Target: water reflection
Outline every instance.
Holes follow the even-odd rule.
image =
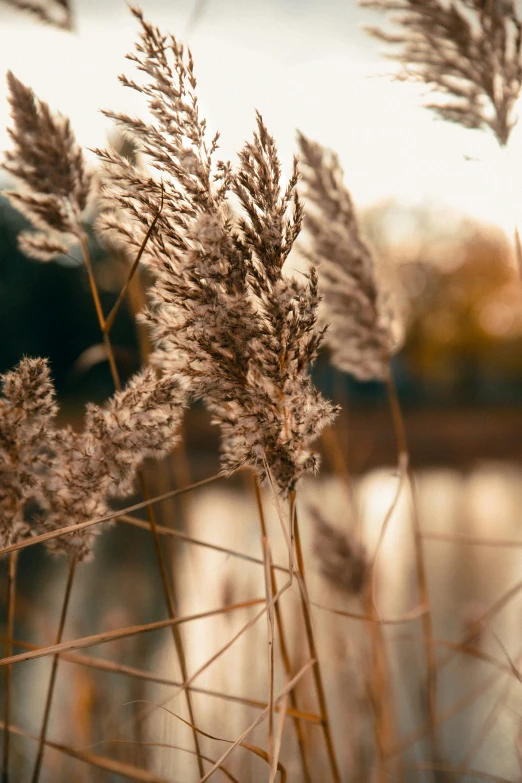
[[[510,670],[521,652],[521,598],[516,592],[499,612],[491,609],[520,578],[521,547],[470,544],[470,537],[522,540],[519,530],[522,495],[521,471],[517,465],[483,464],[467,475],[447,470],[425,471],[416,475],[416,503],[423,530],[433,535],[424,541],[427,564],[438,662],[441,762],[468,767],[516,781],[521,776],[516,750],[519,732],[522,686]],[[352,497],[334,477],[303,484],[298,503],[315,627],[344,780],[373,780],[376,758],[372,713],[364,680],[368,673],[369,639],[363,623],[331,613],[327,608],[362,613],[360,596],[343,593],[323,579],[313,544],[313,521],[309,506],[318,506],[329,523],[359,538],[370,554],[374,552],[383,522],[396,495],[399,479],[390,468],[371,472],[354,483]],[[430,745],[420,730],[427,720],[423,684],[424,659],[421,622],[387,625],[384,632],[389,660],[389,678],[397,717],[396,740],[410,736],[410,742],[398,756],[408,781],[443,780],[427,772],[407,771],[409,765],[430,759]],[[182,615],[265,595],[263,566],[212,550],[184,544],[174,569]],[[263,557],[254,493],[209,488],[192,496],[188,510],[190,536],[258,558]],[[378,610],[382,618],[396,618],[418,606],[412,526],[412,500],[406,488],[401,492],[379,551],[376,576]],[[262,617],[200,676],[195,685],[264,702],[267,696],[266,618]],[[191,673],[204,664],[253,617],[258,609],[242,610],[188,624],[183,630]],[[200,727],[211,734],[234,740],[259,713],[259,709],[199,694],[194,699]],[[281,599],[286,637],[295,672],[308,656],[302,624],[296,583]],[[191,748],[190,735],[175,718],[160,712],[149,725],[149,737]],[[288,557],[275,500],[265,491],[264,502],[274,562],[286,566]],[[226,767],[242,781],[268,779],[266,765],[246,750],[238,749]],[[159,749],[153,754],[157,774],[195,774],[190,756]],[[287,718],[281,759],[293,781],[302,779],[292,721]],[[495,659],[498,665],[460,653],[443,665],[452,649],[441,642],[459,642],[467,632],[472,646]],[[307,723],[306,732],[318,757],[313,780],[323,780],[324,771],[319,728]],[[301,709],[317,710],[309,677],[298,689]],[[173,677],[175,668],[168,640],[154,664]],[[249,741],[266,747],[265,724],[254,731]],[[208,754],[217,759],[225,746],[208,741]],[[183,700],[178,697],[168,707],[183,715]],[[276,692],[284,685],[284,673],[279,665],[276,676]],[[155,698],[166,697],[164,689],[150,694]],[[452,717],[443,717],[467,699]],[[285,581],[283,572],[278,577],[279,586]]]

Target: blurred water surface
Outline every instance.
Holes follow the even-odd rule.
[[[443,642],[458,642],[503,595],[518,584],[506,606],[486,620],[471,642],[481,653],[491,655],[507,672],[490,663],[461,654],[440,669],[437,706],[441,715],[472,694],[468,704],[440,724],[441,763],[458,764],[516,781],[521,775],[516,749],[521,723],[520,714],[522,686],[509,668],[522,653],[522,606],[520,509],[522,505],[522,471],[518,465],[486,462],[467,474],[446,470],[428,470],[416,474],[416,507],[423,531],[442,538],[425,538],[430,597],[439,665],[451,650]],[[418,606],[412,527],[413,504],[406,486],[396,499],[399,479],[390,468],[368,473],[354,483],[352,500],[337,479],[329,478],[303,483],[298,502],[310,596],[337,747],[346,780],[371,780],[375,765],[372,719],[365,688],[369,652],[367,628],[359,621],[334,615],[328,608],[363,613],[359,595],[347,595],[324,580],[314,550],[311,505],[318,506],[327,522],[361,540],[369,553],[374,552],[383,522],[393,502],[397,502],[379,551],[377,563],[377,605],[381,618],[397,618]],[[175,574],[183,615],[264,595],[263,567],[208,549],[186,545],[178,557]],[[262,553],[254,496],[217,487],[191,495],[188,513],[190,535],[259,558]],[[389,680],[396,712],[396,738],[405,737],[426,722],[421,620],[384,626],[389,662]],[[266,618],[262,618],[198,678],[197,683],[217,690],[267,701]],[[185,625],[184,634],[191,671],[202,665],[248,621],[244,611]],[[202,695],[194,702],[202,729],[231,740],[247,727],[259,711]],[[280,600],[295,672],[307,657],[296,582]],[[274,561],[284,566],[288,560],[276,504],[268,491],[264,497]],[[266,764],[240,748],[227,767],[242,780],[267,780]],[[176,719],[160,712],[151,724],[149,736],[190,747],[190,739]],[[430,758],[430,745],[424,738],[410,744],[401,757],[409,781],[443,780],[407,767]],[[286,737],[281,757],[293,781],[301,778],[292,722],[287,718]],[[191,763],[187,756],[173,760],[173,750],[155,752],[155,771],[166,775]],[[320,761],[313,780],[325,779],[318,727],[308,727]],[[297,690],[305,709],[316,710],[310,678]],[[172,673],[174,664],[168,640],[154,665]],[[267,726],[256,729],[251,740],[265,747]],[[224,750],[218,743],[208,744],[209,755],[216,757]],[[276,691],[285,684],[282,671],[277,672]],[[180,697],[168,707],[180,711]],[[512,545],[493,545],[511,538]],[[471,537],[482,541],[472,546]]]

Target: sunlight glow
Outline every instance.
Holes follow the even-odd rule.
[[[507,149],[501,151],[491,133],[466,130],[437,120],[422,105],[425,90],[416,85],[392,82],[387,75],[391,65],[379,56],[378,45],[354,25],[362,11],[350,11],[354,23],[333,33],[335,26],[325,11],[302,13],[296,21],[287,4],[266,6],[255,0],[243,14],[234,2],[216,2],[192,32],[186,32],[193,3],[186,2],[164,5],[151,0],[141,3],[144,11],[151,19],[190,43],[195,59],[202,109],[208,119],[210,130],[221,129],[222,156],[232,157],[252,131],[255,108],[259,108],[278,142],[283,160],[288,166],[295,149],[295,127],[337,151],[344,166],[348,185],[359,207],[391,197],[411,206],[425,203],[444,204],[457,211],[500,226],[511,236],[515,222],[522,221],[518,192],[522,171],[522,130],[516,127]],[[117,74],[132,70],[123,57],[132,47],[137,25],[123,2],[112,4],[108,16],[86,0],[77,0],[78,34],[63,33],[1,8],[0,13],[0,73],[10,69],[54,108],[69,115],[80,144],[90,147],[105,145],[110,126],[99,110],[108,107],[133,113],[140,110],[136,95],[118,85]],[[0,87],[0,149],[10,145],[4,127],[10,121],[4,81]]]

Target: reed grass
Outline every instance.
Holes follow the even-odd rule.
[[[112,149],[98,150],[99,167],[91,172],[69,124],[11,73],[8,77],[12,114],[11,141],[3,166],[21,186],[7,195],[34,226],[19,237],[21,249],[36,260],[51,261],[78,245],[115,390],[104,406],[88,405],[82,432],[56,425],[57,406],[48,362],[27,357],[3,377],[0,410],[0,549],[8,568],[4,667],[3,783],[17,781],[10,735],[27,737],[37,744],[31,782],[54,773],[46,765],[50,750],[88,766],[93,781],[100,771],[151,783],[179,780],[180,769],[201,783],[219,772],[230,780],[254,781],[236,761],[242,748],[264,781],[414,782],[420,772],[435,773],[429,780],[505,779],[469,766],[498,720],[504,697],[513,683],[521,684],[520,656],[513,656],[493,629],[492,621],[521,591],[520,581],[483,611],[458,640],[437,638],[427,557],[429,542],[515,548],[521,541],[423,529],[406,429],[389,359],[400,346],[401,327],[379,278],[379,267],[359,227],[356,210],[337,156],[299,133],[300,158],[284,183],[276,143],[258,112],[253,135],[233,162],[217,160],[219,134],[210,136],[199,106],[192,52],[131,9],[140,32],[135,51],[128,56],[140,78],[120,77],[121,84],[145,97],[149,115],[144,119],[106,111],[133,141],[148,168]],[[458,99],[458,103],[432,106],[445,119],[492,130],[504,145],[513,126],[512,107],[520,91],[520,24],[512,2],[402,3],[370,1],[363,4],[403,12],[401,35],[374,34],[403,47],[400,60],[417,66],[416,76]],[[363,546],[354,487],[335,428],[336,409],[313,385],[309,370],[324,343],[339,371],[386,385],[397,448],[397,488],[371,552]],[[132,529],[148,531],[167,618],[130,624],[64,639],[74,579],[96,563],[95,536],[116,521],[122,538]],[[169,690],[153,699],[136,699],[136,714],[118,724],[118,734],[81,749],[71,741],[52,741],[51,708],[65,710],[55,691],[65,661],[76,668]],[[41,544],[70,558],[55,643],[43,645],[20,638],[15,624],[16,564],[21,552]],[[156,506],[230,477],[243,470],[249,485],[246,529],[259,531],[262,556],[191,533],[188,513],[176,515],[171,504],[159,525]],[[218,555],[254,574],[255,588],[226,600],[207,591],[200,611],[185,611],[178,556],[164,545],[180,541],[194,552]],[[399,502],[408,492],[411,510],[414,581],[406,610],[390,617],[380,606],[379,578]],[[192,484],[180,433],[184,411],[194,399],[205,405],[220,433],[221,473]],[[172,635],[178,674],[77,651],[141,637],[163,630]],[[394,671],[390,631],[399,625],[424,657],[418,685],[421,721],[406,732],[401,717],[401,685]],[[40,729],[37,735],[13,723],[13,693],[25,661],[52,659]],[[307,514],[301,488],[321,465],[314,444],[321,437],[345,494],[345,526],[331,524],[318,505]],[[127,260],[127,273],[113,306],[106,315],[83,221],[96,204],[96,233]],[[135,291],[131,311],[149,331],[141,344],[142,371],[123,384],[111,335],[122,306]],[[247,639],[255,639],[249,679],[263,672],[264,696],[197,682]],[[503,685],[457,765],[450,760],[444,741],[443,725],[503,679]],[[355,673],[362,697],[342,693],[342,673],[327,652],[326,616],[363,652],[364,666]],[[456,657],[483,662],[494,671],[477,686],[442,709],[440,680],[446,668]],[[127,738],[127,729],[157,725],[158,716],[189,729],[193,745]],[[196,664],[182,627],[192,627],[219,617],[226,633]],[[208,722],[203,706],[214,700],[238,707],[241,724],[234,737]],[[169,489],[156,495],[144,460],[168,458],[179,460]],[[338,599],[337,607],[315,601],[313,572],[318,570]],[[178,750],[165,778],[155,772],[153,749]],[[293,251],[305,257],[306,272],[292,277],[285,262]],[[309,553],[303,542],[303,518],[315,527],[315,545]],[[53,23],[45,4],[14,2]],[[478,631],[498,641],[495,653],[481,647]],[[136,751],[136,764],[114,756],[126,746]],[[491,87],[479,58],[494,66],[496,81]],[[411,748],[423,741],[424,757],[412,762]],[[135,590],[151,573],[141,563]],[[53,0],[64,16],[70,24],[68,4]],[[356,733],[369,714],[371,731]],[[145,290],[139,277],[143,266],[150,281]],[[186,714],[170,703],[183,697]]]

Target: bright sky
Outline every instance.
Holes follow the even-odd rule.
[[[386,75],[394,65],[379,54],[382,46],[359,29],[363,22],[378,24],[382,19],[377,13],[358,9],[355,0],[177,0],[142,0],[141,6],[147,17],[192,46],[198,79],[200,103],[212,131],[220,129],[222,156],[232,157],[252,132],[256,107],[277,140],[283,160],[289,162],[295,149],[295,128],[337,151],[345,170],[346,182],[360,208],[392,196],[409,206],[431,201],[499,225],[511,234],[515,220],[522,222],[522,125],[515,129],[507,149],[502,152],[490,133],[467,130],[435,119],[423,106],[420,86],[389,81]],[[88,147],[104,146],[110,125],[98,109],[108,107],[133,113],[141,111],[131,91],[119,86],[117,74],[132,71],[124,56],[132,47],[138,25],[122,0],[76,0],[77,33],[56,32],[0,5],[0,73],[10,69],[40,97],[71,118],[79,142]],[[0,82],[0,149],[5,149],[9,142],[3,129],[10,120],[4,83]],[[194,25],[194,10],[201,10]]]

